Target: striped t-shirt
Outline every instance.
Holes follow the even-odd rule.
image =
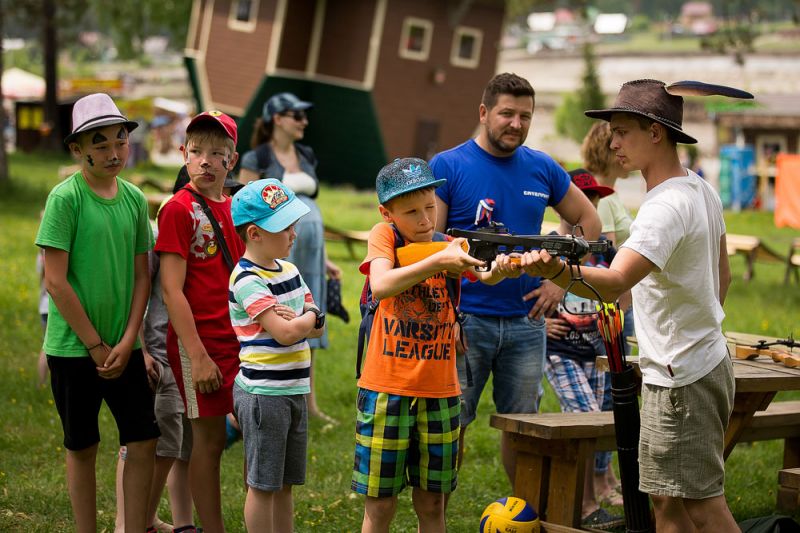
[[[292,263],[276,260],[277,269],[268,269],[242,257],[232,272],[230,282],[229,307],[232,325],[240,343],[240,369],[235,379],[237,385],[251,394],[272,395],[306,394],[310,392],[310,348],[305,338],[292,346],[285,346],[276,341],[258,322],[258,315],[277,304],[290,306],[298,316],[302,314],[305,303],[314,303],[311,294],[297,269]]]

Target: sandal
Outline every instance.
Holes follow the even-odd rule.
[[[620,486],[616,486],[603,495],[598,497],[598,501],[602,506],[602,504],[610,506],[615,507],[623,506],[623,498]]]
[[[581,526],[583,527],[603,530],[607,530],[625,525],[623,517],[611,514],[603,508],[599,508],[588,515],[581,520]]]

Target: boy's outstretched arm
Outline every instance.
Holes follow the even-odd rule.
[[[581,273],[586,283],[594,287],[606,302],[612,302],[617,300],[621,294],[630,289],[656,268],[655,264],[640,254],[624,246],[616,255],[609,268],[587,267],[581,267]],[[522,254],[522,266],[524,271],[530,275],[539,276],[549,279],[564,289],[571,281],[570,268],[563,259],[551,256],[546,250],[535,250]],[[593,299],[597,296],[583,285],[575,283],[569,291],[580,296]]]
[[[397,295],[413,286],[442,271],[447,271],[449,275],[459,275],[468,269],[483,265],[483,261],[477,259],[467,254],[462,248],[463,238],[452,240],[445,249],[407,266],[395,268],[393,262],[386,258],[378,257],[371,261],[369,274],[372,293],[377,300]]]
[[[192,363],[192,378],[194,388],[202,393],[209,393],[215,391],[222,385],[222,374],[218,367],[209,356],[197,332],[191,308],[183,290],[186,274],[186,261],[179,254],[163,252],[161,256],[161,279],[164,301],[167,307],[169,319],[179,339]]]
[[[142,253],[134,256],[134,281],[133,296],[130,311],[126,328],[120,341],[113,347],[103,366],[98,368],[99,376],[110,379],[119,377],[126,367],[129,360],[132,348],[140,331],[150,292],[150,279],[148,253]]]
[[[69,263],[69,252],[51,247],[45,247],[44,267],[44,275],[45,287],[62,316],[87,349],[92,348],[88,353],[99,368],[104,364],[110,352],[110,348],[105,343],[89,319],[77,295],[68,280],[67,275]]]

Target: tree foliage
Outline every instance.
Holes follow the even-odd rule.
[[[98,31],[110,34],[117,48],[119,56],[124,59],[135,58],[141,56],[143,43],[148,36],[161,35],[168,37],[172,48],[181,49],[185,43],[191,9],[192,0],[139,0],[135,2],[109,2],[105,0],[89,0],[97,17]]]
[[[570,138],[580,143],[591,126],[592,120],[584,115],[584,111],[590,109],[600,109],[605,107],[605,98],[601,89],[597,73],[592,43],[586,43],[583,48],[584,64],[584,72],[581,86],[576,92],[565,95],[555,114],[555,124],[557,132]]]

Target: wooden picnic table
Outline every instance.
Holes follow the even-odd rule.
[[[755,412],[765,410],[779,391],[800,390],[800,369],[787,367],[765,356],[761,356],[752,360],[733,359],[733,364],[736,388],[733,411],[725,435],[724,457],[727,459],[738,441],[743,431],[749,424]],[[730,354],[735,353],[735,344],[754,344],[763,339],[769,342],[779,340],[774,337],[736,332],[726,332]],[[597,365],[599,370],[608,370],[608,361],[606,356],[597,357]],[[628,361],[639,374],[638,357],[629,357]]]

